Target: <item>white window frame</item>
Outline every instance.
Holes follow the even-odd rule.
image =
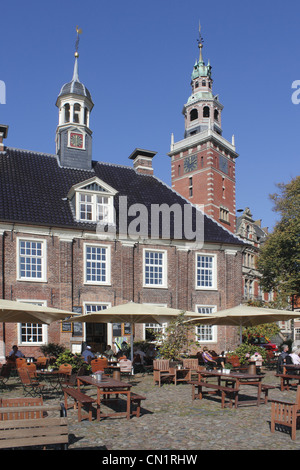
[[[195,307],[195,311],[201,315],[212,315],[217,312],[217,306],[215,305],[207,305],[197,304]],[[212,339],[210,340],[204,339],[206,340],[199,340],[198,338],[199,334],[197,334],[197,325],[195,328],[195,337],[197,342],[202,343],[216,343],[217,341],[217,326],[215,325],[200,325],[200,327],[210,327],[211,329]],[[199,311],[199,309],[211,309],[211,313],[199,312]]]
[[[89,285],[111,285],[111,246],[109,245],[102,244],[88,243],[84,243],[84,284]],[[102,248],[106,249],[106,279],[105,281],[101,281],[87,280],[87,247],[98,248]]]
[[[23,322],[18,324],[18,344],[24,346],[38,346],[49,343],[48,342],[48,325],[44,324],[40,325],[42,329],[42,341],[40,342],[29,342],[31,341],[23,342],[22,340],[22,323],[35,325],[35,323],[33,322]],[[47,306],[47,301],[39,300],[19,299],[18,297],[17,301],[19,302],[32,304],[36,305]]]
[[[201,253],[197,252],[196,254],[195,252],[195,289],[198,290],[217,290],[217,256],[216,254],[208,253]],[[198,257],[211,257],[212,259],[212,285],[210,286],[204,286],[198,285]]]
[[[168,267],[167,260],[167,251],[165,250],[154,249],[148,248],[144,248],[143,251],[143,287],[150,288],[157,288],[159,289],[168,287],[167,278],[167,271],[168,273],[167,265]],[[156,253],[160,253],[163,255],[162,266],[162,284],[146,283],[146,253],[148,253],[149,252]]]
[[[93,192],[86,190],[77,190],[76,193],[76,220],[83,222],[97,222],[111,224],[115,223],[113,199],[114,200],[112,195],[108,193],[104,192]],[[81,218],[81,212],[80,208],[81,204],[80,197],[82,195],[91,197],[91,203],[90,201],[92,212],[91,210],[92,217],[91,219]],[[102,204],[98,202],[98,197],[104,197],[108,199],[108,203],[102,206],[107,208],[107,217],[103,220],[99,220],[98,215],[98,209]]]
[[[47,241],[44,239],[25,237],[17,237],[17,257],[16,255],[17,262],[17,281],[42,282],[47,282]],[[41,278],[29,277],[25,276],[21,276],[21,259],[22,255],[20,253],[21,242],[41,243],[42,254],[41,259],[42,261]]]

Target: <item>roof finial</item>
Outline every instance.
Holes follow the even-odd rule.
[[[79,57],[78,49],[79,43],[79,35],[82,34],[82,29],[80,29],[77,25],[76,27],[77,37],[75,45],[75,57]]]
[[[75,61],[73,75],[72,81],[78,81],[79,83],[78,68],[78,59],[79,55],[78,51],[79,41],[79,34],[83,33],[82,32],[82,31],[77,25],[76,27],[77,37],[75,45]]]
[[[203,41],[204,43],[203,37],[201,35],[201,28],[200,19],[199,22],[199,39],[197,40],[199,49],[200,50],[199,57],[199,62],[203,62],[202,53]]]

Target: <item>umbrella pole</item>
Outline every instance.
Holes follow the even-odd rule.
[[[133,323],[131,323],[131,362],[133,362]]]

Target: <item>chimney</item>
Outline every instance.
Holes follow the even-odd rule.
[[[0,151],[4,151],[4,145],[3,140],[7,137],[8,131],[8,125],[1,125],[0,123]]]
[[[128,158],[133,160],[133,166],[135,170],[139,173],[149,175],[153,175],[152,159],[156,154],[158,152],[153,152],[153,151],[136,148]]]

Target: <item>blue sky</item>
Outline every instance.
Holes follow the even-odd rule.
[[[300,4],[297,0],[275,1],[266,0],[246,2],[238,0],[216,0],[212,2],[196,0],[133,0],[108,2],[101,0],[51,0],[51,2],[10,0],[1,6],[0,42],[1,46],[0,79],[6,86],[6,104],[0,104],[0,123],[9,124],[8,146],[50,153],[55,153],[55,132],[58,121],[58,111],[55,104],[61,86],[72,79],[77,24],[84,31],[80,37],[79,78],[90,90],[95,105],[92,112],[90,126],[93,131],[93,159],[126,165],[132,164],[128,157],[137,146],[158,152],[153,161],[155,175],[165,182],[171,184],[170,158],[166,155],[170,149],[171,132],[177,141],[183,139],[184,125],[182,109],[191,92],[190,79],[193,66],[198,56],[197,40],[199,19],[201,21],[204,43],[203,54],[205,62],[210,59],[214,81],[213,90],[224,106],[222,114],[223,137],[230,141],[233,133],[239,155],[236,165],[237,184],[236,189],[237,209],[249,206],[255,219],[262,219],[262,225],[272,229],[278,217],[268,196],[277,191],[276,183],[286,183],[299,174],[299,146],[300,106],[292,103],[292,83],[300,78],[300,32],[299,28]]]

